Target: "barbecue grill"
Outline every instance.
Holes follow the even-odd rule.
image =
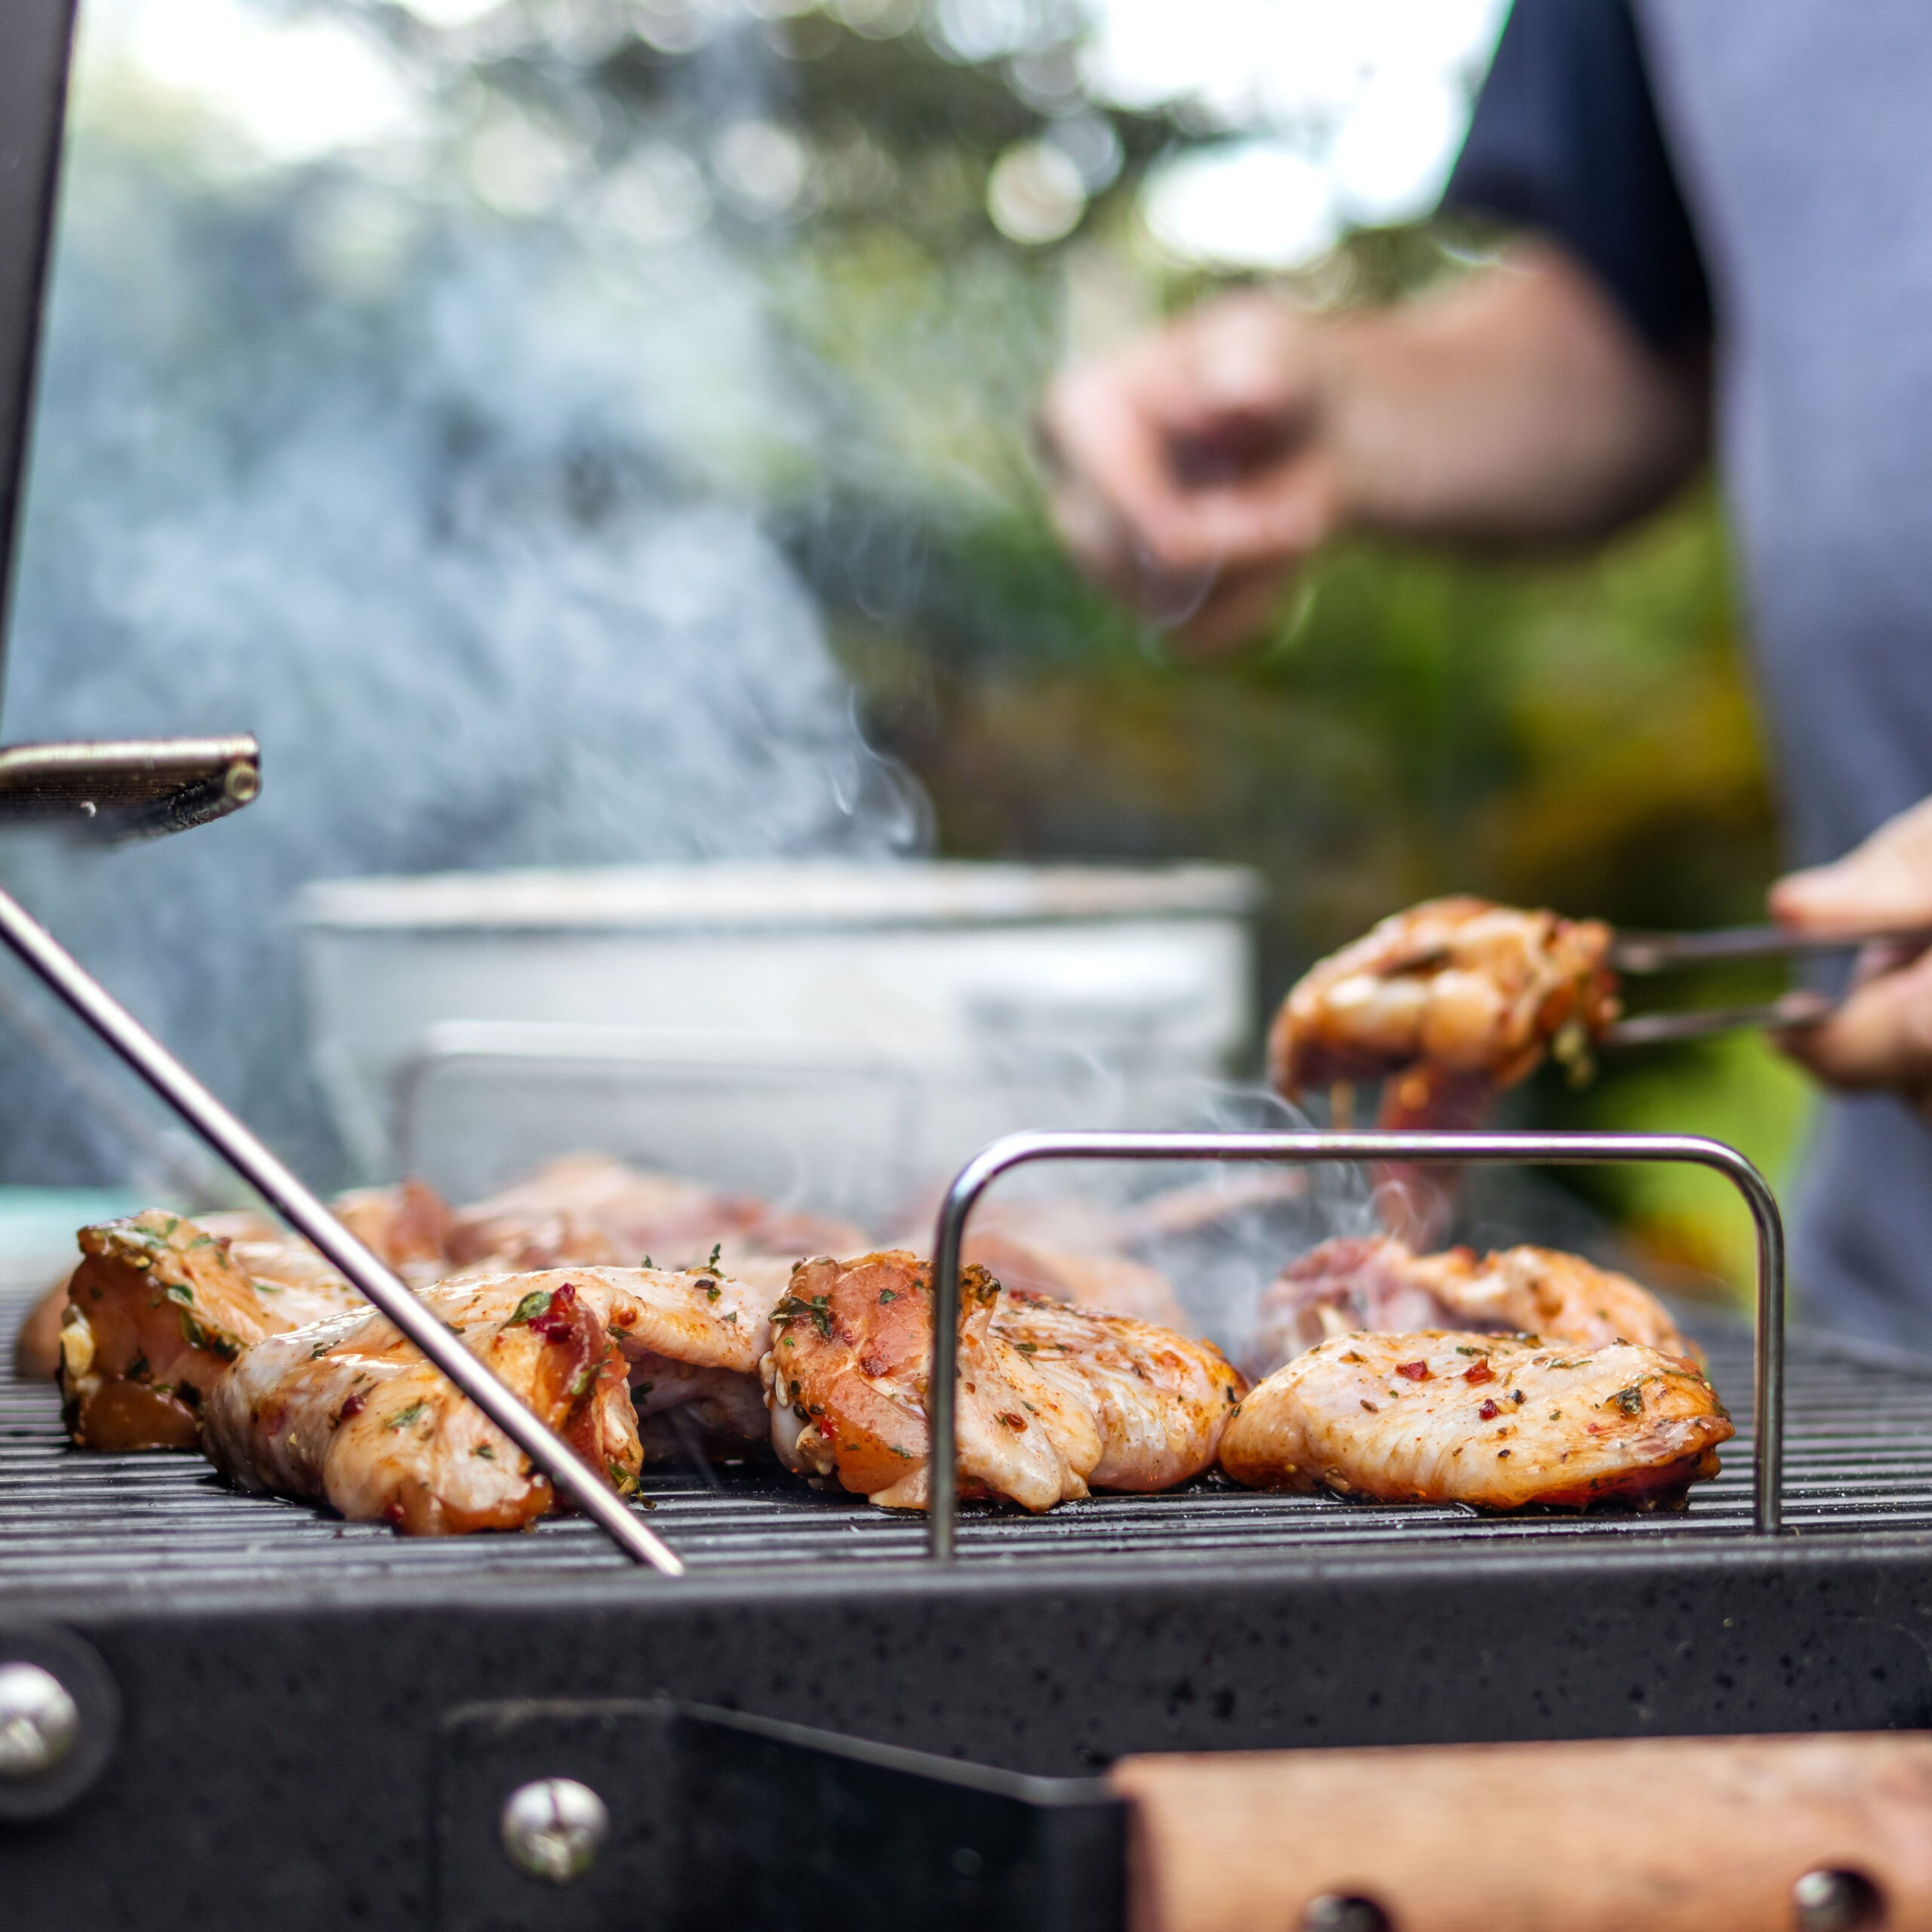
[[[825,1785],[771,1792],[740,1775],[753,1758],[811,1751],[775,1720],[1029,1776],[1080,1780],[1131,1752],[1918,1727],[1932,1715],[1932,1367],[1798,1337],[1783,1365],[1782,1472],[1776,1435],[1780,1331],[1774,1319],[1751,1336],[1723,1328],[1706,1337],[1715,1378],[1741,1426],[1722,1474],[1676,1514],[1509,1518],[1252,1493],[1208,1478],[1162,1497],[1101,1497],[1034,1518],[977,1504],[911,1521],[758,1468],[695,1469],[653,1476],[648,1521],[686,1566],[678,1577],[642,1571],[591,1521],[560,1517],[523,1536],[419,1542],[226,1488],[197,1458],[69,1452],[51,1389],[0,1382],[0,1665],[29,1665],[59,1681],[61,1706],[17,1703],[0,1738],[0,1920],[59,1927],[511,1928],[712,1924],[703,1901],[660,1890],[675,1827],[720,1854],[821,1813]],[[0,25],[0,263],[26,269],[0,330],[0,457],[17,455],[29,382],[70,10],[67,0],[10,0]],[[23,761],[35,811],[165,830],[246,802],[256,781],[252,746],[97,756],[64,753]],[[876,1748],[848,1758],[897,1806],[1028,1804],[1068,1858],[1117,1854],[1114,1817],[1088,1784],[1027,1792],[993,1774],[949,1786]],[[925,1894],[882,1888],[896,1922],[1113,1925],[1120,1901],[1105,1885],[994,1897],[958,1862]],[[580,1779],[608,1807],[608,1837],[595,1863],[566,1885],[511,1857],[505,1801],[555,1778]],[[0,894],[0,934],[83,1007],[88,989]],[[165,1088],[174,1073],[98,1004],[93,1021]],[[962,1176],[937,1244],[943,1256],[977,1187],[1011,1148]],[[802,1879],[795,1896],[737,1923],[823,1923]],[[337,1255],[328,1219],[287,1177],[297,1222]],[[171,1095],[223,1145],[255,1157],[178,1081]],[[709,1728],[667,1699],[766,1721]],[[0,550],[11,522],[14,461],[0,475]],[[1774,1218],[1760,1308],[1778,1307]],[[851,1862],[877,1854],[849,1831],[835,1844]],[[25,1309],[0,1296],[0,1328]]]

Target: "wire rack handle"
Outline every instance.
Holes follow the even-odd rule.
[[[1755,1531],[1767,1537],[1780,1530],[1784,1401],[1786,1268],[1783,1222],[1773,1191],[1751,1161],[1727,1144],[1705,1137],[1604,1133],[1333,1131],[1311,1129],[1248,1133],[1067,1132],[1015,1134],[992,1143],[961,1168],[949,1189],[938,1215],[934,1244],[934,1329],[931,1404],[929,1555],[937,1564],[950,1564],[956,1556],[958,1495],[956,1392],[961,1261],[967,1220],[988,1186],[1000,1176],[1024,1165],[1054,1161],[1269,1162],[1300,1164],[1395,1161],[1435,1164],[1581,1165],[1666,1163],[1699,1165],[1723,1175],[1743,1198],[1755,1223],[1756,1254],[1753,1507]]]

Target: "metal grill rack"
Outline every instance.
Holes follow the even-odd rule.
[[[0,1591],[49,1588],[64,1592],[260,1584],[360,1586],[377,1578],[447,1585],[484,1574],[509,1579],[627,1570],[626,1561],[584,1519],[552,1518],[522,1536],[411,1540],[379,1524],[343,1524],[302,1505],[235,1494],[195,1454],[100,1455],[68,1448],[51,1386],[0,1382]],[[1249,1553],[1321,1560],[1401,1546],[1659,1546],[1749,1537],[1752,1527],[1749,1337],[1733,1331],[1709,1340],[1712,1375],[1740,1426],[1718,1479],[1695,1489],[1684,1510],[1651,1515],[1555,1514],[1488,1519],[1454,1508],[1376,1506],[1244,1491],[1213,1477],[1163,1497],[1100,1497],[1035,1518],[987,1505],[961,1506],[958,1558],[964,1568],[1193,1552],[1218,1559]],[[1795,1534],[1932,1531],[1932,1367],[1866,1360],[1824,1341],[1799,1339],[1789,1360],[1785,1527]],[[801,1567],[918,1562],[925,1554],[926,1524],[834,1491],[814,1491],[780,1471],[728,1467],[648,1474],[653,1524],[697,1574],[745,1566]],[[11,1327],[26,1303],[0,1300],[0,1329]]]

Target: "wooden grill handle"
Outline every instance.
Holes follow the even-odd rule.
[[[1932,1734],[1881,1734],[1297,1751],[1125,1758],[1109,1774],[1131,1807],[1130,1932],[1932,1932]]]

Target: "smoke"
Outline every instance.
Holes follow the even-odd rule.
[[[17,841],[2,854],[8,880],[102,978],[300,1167],[321,1182],[339,1176],[341,1158],[305,1068],[290,897],[312,878],[460,868],[811,854],[883,858],[926,844],[929,814],[915,784],[867,749],[811,601],[754,516],[677,454],[707,437],[724,454],[763,393],[755,294],[722,253],[695,245],[655,252],[650,273],[612,273],[592,229],[497,222],[391,192],[356,227],[342,211],[377,191],[339,168],[235,183],[170,168],[85,126],[69,171],[8,673],[7,735],[19,739],[254,731],[263,744],[262,799],[235,819],[174,840],[102,854]],[[122,1178],[137,1150],[41,1054],[0,1029],[0,1173],[42,1183]]]

